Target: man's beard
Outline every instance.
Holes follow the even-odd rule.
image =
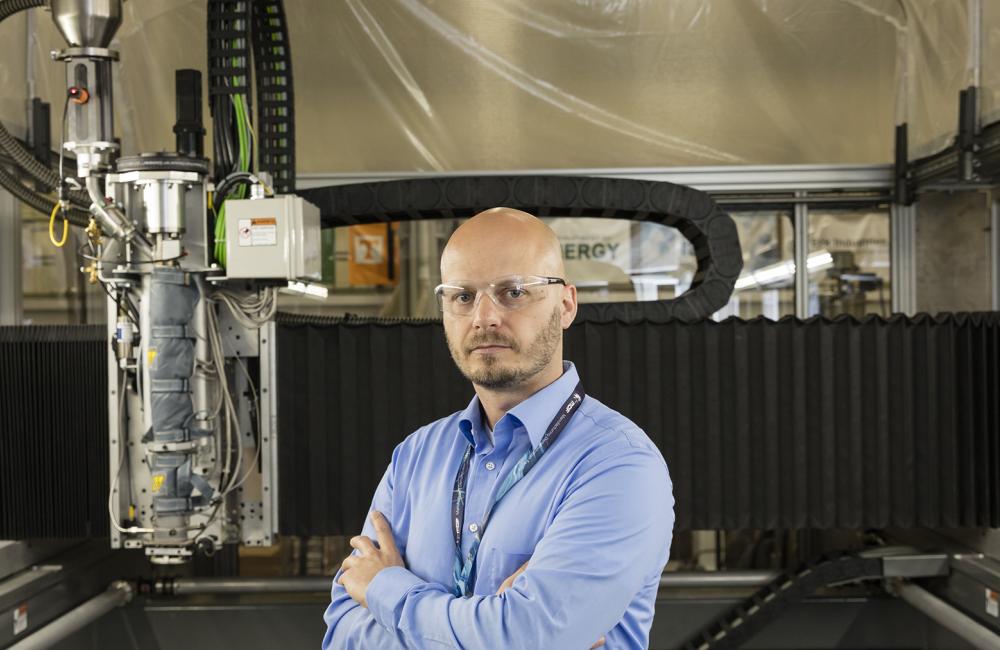
[[[481,356],[481,362],[476,369],[472,367],[470,356],[473,348],[485,345],[501,345],[510,347],[513,353],[520,356],[521,348],[516,341],[494,333],[485,333],[472,337],[463,349],[456,349],[456,343],[446,336],[449,349],[458,368],[467,379],[474,384],[490,390],[507,390],[517,387],[541,372],[551,361],[562,339],[561,310],[557,305],[549,321],[530,344],[524,356],[527,363],[523,366],[505,364],[496,356],[488,354]]]

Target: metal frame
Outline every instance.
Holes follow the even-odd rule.
[[[429,172],[321,173],[298,175],[297,188],[306,189],[336,185],[412,179],[473,176],[546,175],[588,176],[648,180],[686,185],[713,195],[725,206],[793,206],[795,230],[795,315],[799,318],[809,318],[809,283],[807,270],[809,204],[841,204],[886,202],[893,183],[892,165],[779,165],[775,166],[738,166],[658,168],[590,168],[543,170]],[[901,279],[907,293],[902,305],[907,313],[913,313],[913,241],[910,235],[897,250],[893,243],[894,231],[890,230],[891,264],[900,264],[891,272],[893,311],[897,311],[896,294],[897,279]],[[852,196],[843,194],[844,190],[869,194]]]
[[[4,189],[0,189],[0,325],[20,325],[23,318],[22,250],[21,252],[22,225],[20,206],[16,198]]]
[[[990,248],[991,264],[991,306],[994,311],[1000,311],[1000,199],[994,199],[991,203],[991,244]]]
[[[892,285],[891,298],[891,312],[912,315],[917,312],[916,297],[916,266],[915,253],[916,231],[916,206],[893,204],[890,214],[890,277]]]
[[[898,596],[933,620],[978,648],[1000,647],[1000,636],[954,607],[914,583],[902,582],[891,587]]]
[[[96,621],[109,612],[130,602],[133,596],[133,589],[129,583],[121,580],[111,583],[105,591],[89,599],[18,642],[10,646],[11,650],[22,650],[48,648],[65,639],[75,632]]]
[[[108,414],[116,414],[116,417],[108,417],[109,457],[109,488],[112,492],[109,496],[109,507],[116,513],[121,513],[121,482],[116,483],[120,464],[121,453],[119,443],[123,438],[127,438],[127,429],[122,436],[121,420],[117,417],[120,392],[127,389],[121,382],[121,374],[113,346],[109,344],[107,348]],[[109,298],[105,300],[107,319],[107,341],[114,341],[117,316],[117,308],[113,300]],[[109,520],[109,530],[111,538],[111,548],[117,549],[123,546],[122,535],[114,526],[113,522]]]
[[[263,528],[265,535],[269,535],[269,539],[265,540],[265,545],[273,544],[278,535],[279,515],[278,446],[276,373],[277,363],[276,323],[272,320],[259,330],[260,407],[262,467],[262,476]]]
[[[751,192],[783,192],[837,190],[889,190],[892,185],[892,165],[785,165],[763,166],[723,166],[656,168],[594,168],[436,172],[416,172],[396,171],[347,173],[337,172],[300,174],[297,178],[297,188],[304,189],[347,184],[406,179],[459,177],[464,176],[555,175],[611,177],[670,182],[688,186],[710,193]]]
[[[797,318],[804,319],[809,317],[809,282],[808,265],[809,239],[808,206],[804,203],[796,203],[794,207],[793,225],[794,237],[794,259],[795,265],[794,282],[795,314]],[[798,190],[795,197],[802,198],[806,194]]]

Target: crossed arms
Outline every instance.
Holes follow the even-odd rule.
[[[571,483],[549,526],[535,548],[529,566],[496,595],[456,598],[448,585],[425,581],[406,569],[396,543],[390,526],[394,479],[391,466],[377,489],[372,509],[388,514],[388,519],[374,517],[351,543],[357,550],[346,562],[334,581],[331,604],[325,616],[328,626],[324,648],[477,648],[494,647],[527,648],[588,648],[615,627],[636,595],[659,575],[667,559],[673,524],[671,486],[663,460],[638,447],[618,447],[588,465]],[[646,639],[616,639],[616,646],[639,647]],[[378,549],[370,539],[380,539]]]

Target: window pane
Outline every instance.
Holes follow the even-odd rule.
[[[860,317],[869,314],[889,315],[891,303],[889,240],[889,212],[884,209],[853,211],[822,211],[811,209],[809,215],[809,314],[833,317],[844,314]]]
[[[439,314],[431,294],[434,286],[440,282],[439,257],[451,234],[463,220],[436,220],[392,224],[392,271],[390,267],[387,225],[341,227],[324,231],[323,282],[331,288],[329,298],[322,302],[308,297],[282,296],[282,310],[331,315],[348,313],[364,316],[438,318]],[[614,219],[554,217],[545,219],[560,239],[568,279],[578,286],[580,303],[659,300],[677,297],[687,290],[697,269],[692,246],[676,229],[653,223]],[[716,318],[729,316],[778,318],[794,313],[793,238],[790,213],[771,210],[733,213],[744,257],[744,269],[729,305],[718,312]]]
[[[626,302],[670,299],[680,295],[689,287],[696,270],[696,262],[692,246],[676,229],[659,224],[618,219],[586,218],[556,218],[545,220],[560,238],[568,278],[578,286],[579,302]]]
[[[439,260],[449,236],[464,220],[433,220],[429,221],[342,227],[323,231],[323,282],[330,291],[325,300],[302,296],[281,295],[280,309],[300,313],[338,315],[348,313],[362,316],[440,318],[432,291],[440,281]],[[691,245],[676,229],[664,225],[615,219],[553,217],[545,219],[560,239],[568,280],[577,285],[581,302],[611,302],[666,299],[681,295],[689,286],[696,270],[696,262]]]
[[[751,318],[761,316],[775,320],[794,313],[794,276],[793,233],[791,216],[788,212],[761,211],[732,213],[739,235],[743,255],[744,267],[729,305],[715,314],[717,321],[728,316]]]

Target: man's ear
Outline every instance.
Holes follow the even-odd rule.
[[[562,303],[562,314],[561,323],[564,330],[568,328],[576,318],[578,303],[577,288],[573,285],[568,285],[563,288]]]

